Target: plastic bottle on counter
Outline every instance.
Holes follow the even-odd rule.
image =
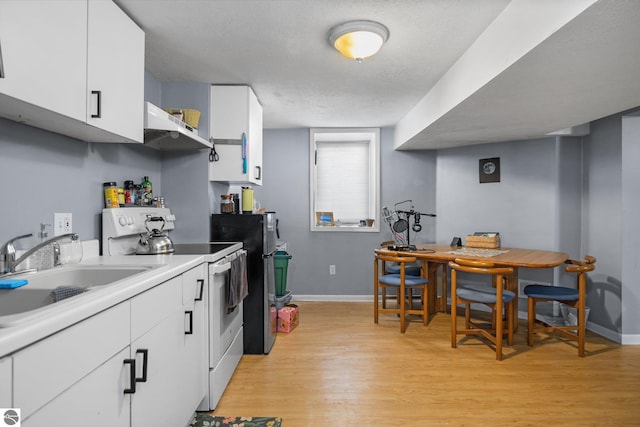
[[[148,206],[153,204],[153,197],[152,184],[148,176],[144,176],[142,183],[141,181],[141,185],[143,192],[143,198],[144,202],[141,204]]]
[[[134,202],[135,197],[134,184],[132,180],[127,180],[125,181],[124,182],[124,186],[125,206],[130,206],[135,204],[135,200]]]
[[[119,208],[118,193],[118,188],[116,182],[103,182],[103,189],[105,205],[105,208]]]
[[[135,193],[134,200],[134,204],[138,206],[142,206],[144,202],[144,198],[143,191],[141,186],[135,183],[134,188],[134,195]]]

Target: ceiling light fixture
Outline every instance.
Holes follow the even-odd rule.
[[[332,28],[329,33],[329,43],[342,54],[347,57],[355,60],[360,63],[366,58],[371,56],[378,52],[379,50],[389,37],[389,30],[383,25],[375,21],[359,20],[340,24]]]

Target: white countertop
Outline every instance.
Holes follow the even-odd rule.
[[[0,329],[0,358],[8,355],[22,348],[111,307],[172,278],[211,259],[210,255],[171,255],[124,256],[92,257],[82,261],[79,265],[120,266],[151,266],[149,270],[118,281],[111,285],[98,288],[74,297],[63,300],[47,306],[46,313],[39,317],[29,320],[22,321],[18,324]]]

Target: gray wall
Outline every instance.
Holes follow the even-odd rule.
[[[423,218],[423,230],[412,241],[449,243],[451,237],[482,229],[500,230],[506,246],[521,246],[566,251],[576,258],[590,253],[598,258],[596,272],[590,276],[588,303],[592,308],[590,319],[595,331],[626,342],[640,343],[640,329],[637,237],[640,208],[637,194],[640,127],[638,117],[624,118],[619,114],[593,122],[589,138],[554,138],[483,145],[432,152],[393,152],[391,128],[382,130],[382,205],[390,206],[399,201],[412,198],[417,210],[437,213],[437,218]],[[37,233],[41,222],[52,223],[54,212],[72,212],[75,230],[84,239],[100,238],[100,212],[103,206],[102,183],[108,181],[140,180],[145,175],[150,175],[156,194],[166,195],[168,204],[179,214],[176,241],[204,241],[208,239],[208,215],[215,210],[220,194],[230,191],[229,186],[207,182],[208,151],[166,154],[135,144],[90,144],[0,118],[0,177],[3,199],[0,209],[0,242],[21,233]],[[290,288],[296,295],[317,295],[321,298],[364,296],[371,295],[371,250],[391,236],[385,224],[379,233],[310,233],[308,227],[308,129],[264,130],[264,185],[256,189],[256,196],[267,209],[277,211],[281,222],[282,239],[287,241],[292,258],[289,279]],[[478,185],[478,158],[501,157],[502,183]],[[563,282],[549,272],[521,270],[521,278]],[[336,276],[329,276],[329,264],[337,265]],[[203,102],[208,95],[199,94],[197,102]],[[162,95],[153,91],[161,103]],[[200,86],[190,88],[200,93]]]
[[[381,224],[381,231],[373,233],[329,232],[309,232],[309,129],[290,129],[286,130],[264,130],[264,185],[256,188],[256,197],[267,210],[275,210],[280,221],[281,239],[287,242],[287,251],[294,257],[290,260],[287,287],[296,295],[320,295],[324,298],[351,299],[363,299],[372,294],[372,251],[383,241],[392,238],[387,224]],[[392,207],[394,203],[412,198],[416,210],[428,213],[435,212],[435,152],[393,152],[393,135],[391,129],[381,129],[381,200],[383,205]],[[421,242],[433,241],[435,237],[435,220],[423,218],[423,231],[411,237],[412,241]],[[336,275],[329,275],[330,264],[336,265]]]
[[[622,203],[623,207],[622,214],[622,281],[623,287],[621,295],[622,329],[622,342],[640,344],[640,295],[640,246],[637,241],[640,234],[640,197],[638,197],[638,183],[640,183],[640,168],[637,163],[640,158],[640,112],[633,116],[622,117]]]
[[[78,233],[83,240],[100,238],[101,211],[103,207],[103,181],[116,181],[121,186],[124,180],[130,179],[140,183],[144,175],[148,175],[154,186],[154,193],[162,191],[160,176],[160,154],[154,150],[135,144],[106,144],[88,143],[0,118],[0,175],[2,202],[0,206],[0,244],[19,234],[32,233],[37,236],[41,222],[52,224],[54,213],[73,213],[73,231]],[[53,237],[53,229],[49,227],[49,235]]]

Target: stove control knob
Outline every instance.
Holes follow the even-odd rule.
[[[124,217],[119,217],[119,220],[118,221],[121,226],[125,226],[127,222],[126,218]]]
[[[130,216],[128,217],[127,218],[127,223],[128,225],[132,225],[135,222],[134,217]]]

